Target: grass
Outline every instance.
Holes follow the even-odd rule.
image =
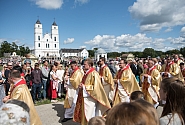
[[[36,106],[47,104],[50,104],[51,102],[51,100],[47,99],[46,100],[36,101],[35,107]],[[64,99],[62,97],[61,99],[59,98],[56,99],[60,102],[64,101]]]

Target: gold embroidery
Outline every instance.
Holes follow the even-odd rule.
[[[25,117],[21,117],[21,118],[20,122],[21,120],[24,124],[25,123],[27,122],[27,118]]]
[[[8,113],[9,120],[10,119],[14,119],[15,118],[14,113]]]
[[[87,91],[88,90],[94,90],[94,89],[93,85],[85,85]]]
[[[6,111],[10,109],[10,108],[5,107],[1,109],[4,111]]]

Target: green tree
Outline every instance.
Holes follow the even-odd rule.
[[[24,55],[30,53],[30,50],[28,46],[27,48],[26,46]]]
[[[89,57],[94,57],[94,55],[95,51],[93,50],[88,50],[89,54]]]
[[[161,51],[155,51],[155,57],[159,57],[158,56],[160,57],[164,55],[165,55],[165,53]]]
[[[20,55],[23,56],[25,55],[25,50],[26,52],[24,45],[20,46],[19,47]]]
[[[134,55],[136,56],[134,57],[142,58],[143,56],[143,52],[136,51],[134,52],[128,52],[131,53]]]
[[[167,55],[180,54],[180,50],[174,49],[173,50],[169,50],[164,53]]]
[[[17,46],[15,42],[12,42],[11,47],[13,52],[19,53],[17,52],[19,51],[18,48],[19,50],[18,46],[18,44]]]
[[[180,47],[180,52],[183,56],[184,58],[185,56],[185,47],[181,48]]]
[[[107,53],[108,58],[114,58],[122,56],[121,55],[121,53],[117,52],[111,52]]]
[[[155,52],[153,48],[145,48],[143,52],[143,57],[147,58],[149,56],[153,58],[154,56],[155,58]]]
[[[1,43],[0,50],[0,55],[1,57],[4,56],[4,53],[12,53],[11,44],[6,41],[5,41]]]

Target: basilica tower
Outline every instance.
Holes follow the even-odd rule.
[[[36,57],[41,57],[52,58],[56,58],[60,57],[59,50],[59,36],[58,27],[55,21],[53,23],[51,27],[51,33],[46,33],[43,35],[42,25],[40,21],[38,19],[35,24],[34,33],[34,53]]]
[[[43,36],[42,29],[42,25],[40,21],[38,20],[40,19],[38,19],[35,24],[34,31],[34,43],[35,55],[38,57],[40,57],[39,54],[38,54],[41,47],[41,41]]]

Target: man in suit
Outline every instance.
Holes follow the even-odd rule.
[[[138,64],[136,60],[132,60],[131,64],[130,62],[130,67],[132,71],[135,76],[136,79],[139,84],[139,85],[141,88],[140,75],[143,71],[142,69]]]

